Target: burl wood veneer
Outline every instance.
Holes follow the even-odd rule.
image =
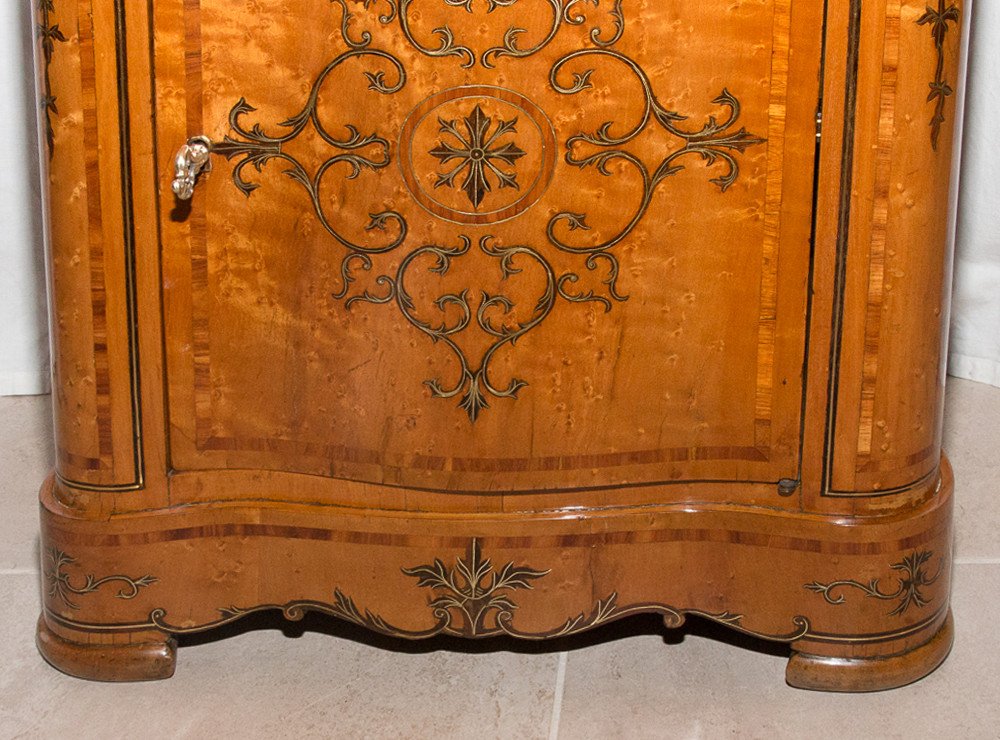
[[[45,594],[37,644],[56,668],[90,679],[166,678],[174,671],[174,636],[209,629],[261,610],[318,611],[398,637],[569,636],[635,612],[656,612],[673,628],[692,615],[791,646],[788,682],[806,688],[872,691],[923,677],[945,658],[951,642],[952,477],[940,449],[949,265],[948,207],[962,2],[913,0],[307,0],[234,3],[227,0],[40,0],[39,12],[50,181],[52,322],[58,461],[41,494]]]

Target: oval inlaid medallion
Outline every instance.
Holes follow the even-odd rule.
[[[490,224],[514,218],[537,202],[551,181],[555,166],[556,145],[553,127],[542,110],[521,94],[504,88],[478,85],[450,88],[427,98],[411,112],[401,130],[399,145],[399,159],[404,182],[416,201],[436,217],[463,224]]]

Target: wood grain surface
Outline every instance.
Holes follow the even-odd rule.
[[[260,468],[440,489],[523,490],[704,479],[768,481],[797,477],[811,205],[810,186],[816,90],[810,85],[788,103],[788,76],[815,80],[819,61],[818,14],[802,14],[800,69],[789,70],[790,7],[767,3],[728,12],[724,26],[711,6],[683,12],[695,26],[714,24],[720,35],[712,47],[667,40],[680,12],[668,5],[629,21],[620,41],[607,50],[582,43],[589,25],[608,22],[596,11],[582,27],[563,24],[550,44],[530,57],[462,68],[462,57],[424,60],[373,7],[351,19],[350,34],[372,28],[372,50],[386,50],[399,65],[372,52],[343,59],[316,89],[315,121],[281,147],[282,156],[237,173],[257,187],[247,198],[229,175],[251,148],[216,163],[185,219],[170,219],[174,203],[163,203],[165,273],[172,458],[177,469]],[[244,134],[258,123],[271,138],[289,134],[279,123],[306,109],[312,79],[302,69],[324,69],[351,49],[323,35],[256,56],[243,54],[234,34],[255,32],[259,13],[237,24],[229,6],[190,2],[158,5],[158,140],[179,142],[192,130],[252,144]],[[439,121],[463,122],[477,107],[495,122],[517,120],[517,131],[500,140],[525,152],[509,168],[525,187],[493,187],[477,210],[460,187],[433,187],[439,172],[456,167],[430,155],[441,142],[460,143]],[[452,301],[442,312],[433,301],[468,291],[470,311],[479,311],[485,294],[509,297],[512,308],[494,304],[489,316],[509,329],[532,323],[558,282],[570,294],[603,298],[577,304],[557,294],[541,322],[483,362],[496,338],[475,324],[451,336],[459,350],[435,344],[411,322],[456,326],[462,310]],[[316,123],[334,139],[349,126],[388,141],[348,151],[369,161],[353,180],[349,162],[333,164],[314,190],[321,207],[312,213],[306,188],[283,172],[298,167],[310,177],[342,151],[318,135]],[[480,16],[446,6],[419,14],[423,30],[451,24],[455,36],[500,40],[462,24]],[[626,232],[660,163],[686,146],[694,149],[674,162],[685,168],[652,187],[644,215]],[[388,295],[382,274],[413,299],[412,310],[353,300],[365,294]],[[570,139],[598,131],[605,121],[613,138],[642,129],[628,146],[602,147]],[[428,244],[454,250],[471,241],[444,276],[429,272],[438,258],[432,251],[405,259]],[[669,130],[649,118],[644,81],[662,108],[690,117]],[[499,259],[481,250],[486,236],[495,249],[524,246],[511,265],[523,271],[504,280]],[[457,406],[475,384],[488,405],[473,421]],[[336,32],[344,11],[332,3],[318,20],[312,7],[297,11]],[[371,89],[366,74],[384,74],[394,85],[405,69],[405,85],[390,95]],[[503,17],[537,27],[547,16],[510,8]],[[625,155],[583,167],[564,162],[615,150]],[[427,379],[461,390],[454,400],[434,399]],[[588,70],[589,88],[571,96],[559,91]],[[718,130],[693,143],[676,132],[701,132],[713,115]],[[367,230],[371,213],[399,213],[380,230]],[[243,99],[258,109],[230,122],[230,112]],[[513,397],[497,397],[514,379],[528,384]],[[578,228],[560,214],[581,214],[588,229]],[[739,111],[715,100],[727,89]],[[532,92],[519,104],[504,102],[519,90]],[[730,175],[735,178],[727,190],[709,181]],[[332,91],[342,89],[352,102],[346,110]],[[614,271],[619,295],[601,283]],[[530,182],[547,183],[537,202]],[[164,149],[160,167],[167,168],[174,151]],[[344,286],[345,265],[357,282]]]
[[[56,666],[93,679],[166,676],[174,658],[170,634],[208,628],[271,604],[292,617],[311,607],[391,634],[547,637],[639,611],[658,611],[672,627],[693,613],[794,646],[790,682],[818,688],[885,688],[931,671],[946,651],[952,484],[940,450],[950,251],[947,211],[960,52],[961,2],[754,0],[740,3],[537,0],[267,2],[43,0],[38,7],[42,85],[49,138],[50,267],[57,449],[55,477],[42,492],[47,592],[39,645]],[[449,573],[483,566],[483,585],[508,562],[526,584],[472,597],[476,613],[444,607]],[[212,141],[211,169],[201,175],[190,202],[170,191],[177,149],[198,134]],[[892,667],[833,670],[829,659],[889,660]],[[426,565],[422,588],[406,577]]]

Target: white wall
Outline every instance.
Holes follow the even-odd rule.
[[[6,110],[0,117],[0,395],[41,393],[48,390],[48,365],[36,131],[36,110],[33,69],[35,25],[28,0],[0,0],[0,98]],[[1000,0],[979,0],[973,10],[969,86],[959,214],[951,347],[949,370],[954,375],[1000,386],[1000,149],[994,129],[1000,118],[1000,55],[991,48],[1000,38]]]
[[[997,141],[997,123],[1000,119],[1000,55],[993,47],[1000,38],[1000,3],[995,0],[977,0],[973,16],[961,186],[956,257],[949,372],[956,376],[1000,386],[1000,145]]]
[[[0,97],[4,111],[0,118],[0,395],[47,393],[49,382],[43,256],[39,210],[40,199],[34,80],[34,25],[27,0],[0,0]]]

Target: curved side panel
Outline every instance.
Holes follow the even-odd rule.
[[[892,0],[884,3],[855,4],[859,8],[857,106],[854,122],[854,155],[849,227],[842,233],[840,259],[846,260],[843,297],[835,322],[839,374],[834,383],[832,407],[836,419],[828,488],[833,495],[860,495],[898,490],[934,474],[940,459],[950,269],[949,194],[961,58],[962,0]]]
[[[87,490],[129,490],[143,487],[139,427],[133,238],[128,174],[128,114],[120,96],[125,89],[123,2],[88,4],[73,0],[46,0],[37,7],[40,51],[39,70],[48,171],[48,254],[57,466],[59,479],[69,487]]]

